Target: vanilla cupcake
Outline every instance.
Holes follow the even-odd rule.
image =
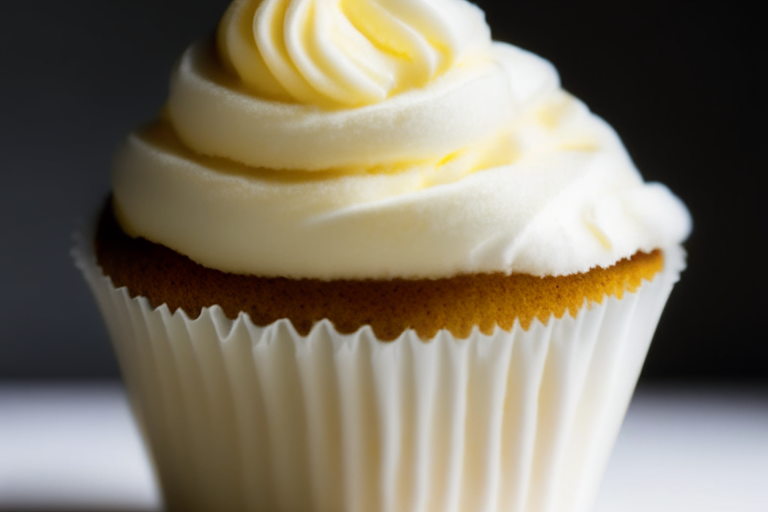
[[[492,42],[482,11],[462,0],[369,2],[237,1],[222,18],[216,40],[195,43],[183,54],[172,76],[170,97],[160,119],[130,135],[114,161],[112,194],[93,234],[82,239],[75,254],[105,316],[136,413],[150,447],[169,511],[576,511],[589,510],[665,300],[685,263],[680,244],[691,230],[687,209],[663,185],[644,183],[614,131],[561,88],[551,64],[514,46]]]

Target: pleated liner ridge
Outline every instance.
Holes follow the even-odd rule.
[[[575,318],[568,314],[543,324],[536,319],[526,332],[517,322],[510,332],[498,329],[490,336],[475,330],[468,339],[457,340],[444,330],[427,343],[409,330],[391,343],[377,340],[369,326],[349,335],[339,334],[328,320],[316,324],[307,337],[299,335],[287,319],[259,328],[243,313],[233,322],[215,305],[192,321],[181,309],[173,313],[164,305],[154,310],[144,297],[130,298],[126,288],[115,289],[96,264],[90,241],[80,241],[73,253],[97,299],[113,341],[136,416],[153,455],[168,511],[360,512],[564,512],[589,510],[664,304],[683,265],[682,248],[665,252],[665,270],[635,292],[583,307]]]

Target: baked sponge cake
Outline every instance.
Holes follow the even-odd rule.
[[[237,0],[226,11],[214,40],[204,39],[187,48],[172,73],[169,101],[156,120],[130,134],[114,159],[112,193],[92,233],[83,236],[75,254],[109,327],[133,407],[151,450],[168,511],[473,511],[588,511],[664,304],[684,265],[683,243],[692,225],[686,207],[662,184],[644,182],[614,130],[563,89],[553,65],[521,49],[493,41],[481,10],[464,0],[359,1]]]
[[[483,334],[491,334],[497,327],[509,331],[517,321],[523,329],[528,329],[535,318],[545,324],[550,317],[559,318],[568,313],[575,317],[581,308],[601,303],[605,297],[623,298],[624,292],[635,293],[645,280],[650,282],[664,267],[663,253],[658,249],[648,253],[640,251],[607,268],[596,267],[584,273],[543,277],[514,273],[473,273],[433,279],[295,279],[228,273],[205,267],[162,245],[126,235],[116,222],[109,204],[101,213],[96,236],[96,252],[98,264],[116,287],[125,287],[132,297],[144,296],[154,308],[166,304],[172,312],[180,308],[195,319],[203,309],[218,305],[227,317],[233,320],[245,312],[256,326],[265,326],[286,318],[301,336],[308,335],[314,325],[324,319],[328,319],[339,333],[351,334],[368,325],[379,340],[392,342],[408,330],[413,330],[424,341],[430,340],[441,330],[445,329],[458,339],[468,338],[476,326]]]

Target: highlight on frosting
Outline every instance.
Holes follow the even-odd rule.
[[[358,106],[376,103],[405,90],[421,87],[450,68],[490,59],[490,34],[481,10],[468,3],[458,0],[235,0],[224,16],[218,29],[218,47],[222,58],[247,86],[263,96],[286,101],[325,106]]]
[[[255,95],[221,70],[207,45],[199,42],[186,51],[172,76],[168,110],[169,119],[182,141],[197,153],[226,158],[249,166],[285,170],[314,171],[336,168],[356,173],[385,163],[399,167],[401,163],[438,159],[491,136],[507,123],[515,110],[508,80],[498,65],[493,61],[469,68],[458,68],[423,87],[402,93],[380,103],[347,109],[324,110],[311,105],[277,101]],[[546,66],[541,66],[554,88],[557,80]],[[527,59],[521,54],[519,60]]]
[[[686,239],[692,223],[684,205],[662,184],[645,183],[613,129],[560,87],[558,75],[550,62],[513,46],[492,41],[481,11],[463,0],[235,0],[221,21],[216,44],[201,40],[186,51],[172,74],[169,101],[160,120],[130,136],[114,160],[113,177],[115,212],[124,230],[174,249],[205,266],[228,272],[296,278],[436,278],[471,272],[519,272],[542,276],[572,274],[610,265],[637,252],[670,247]]]

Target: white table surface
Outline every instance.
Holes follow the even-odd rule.
[[[703,388],[642,388],[633,400],[603,482],[594,512],[768,512],[768,388]],[[0,510],[85,510],[138,512],[159,510],[159,497],[143,447],[128,409],[123,389],[119,384],[18,385],[0,384]]]

